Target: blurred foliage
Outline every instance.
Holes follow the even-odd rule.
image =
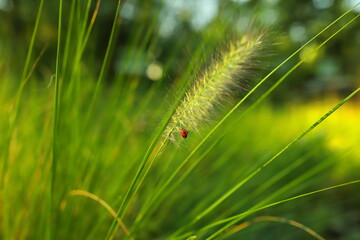
[[[340,1],[326,0],[289,1],[269,0],[256,1],[252,0],[154,0],[150,1],[124,0],[121,9],[121,22],[110,68],[110,80],[118,74],[125,74],[142,78],[145,86],[151,84],[147,68],[153,64],[161,67],[164,63],[164,74],[166,81],[170,82],[183,71],[201,41],[207,39],[217,45],[230,39],[244,31],[251,21],[270,27],[272,40],[275,44],[268,53],[272,58],[264,68],[268,69],[272,68],[322,29],[356,2],[349,0]],[[347,93],[357,85],[360,78],[360,21],[351,24],[351,30],[344,32],[334,39],[307,61],[302,69],[291,76],[292,80],[280,87],[274,99],[293,99],[295,94],[304,98],[330,92]],[[39,1],[15,0],[0,0],[0,29],[1,49],[8,64],[17,63],[19,58],[23,58],[27,48]],[[58,7],[56,1],[46,1],[35,52],[39,52],[45,44],[50,44],[37,74],[47,79],[54,68],[52,59],[55,53]],[[105,52],[106,44],[111,28],[116,1],[101,1],[99,13],[96,23],[90,47],[91,57],[95,63],[101,63]],[[300,57],[305,55],[315,47],[318,42],[329,36],[334,31],[329,31],[323,35],[312,45],[304,49]],[[140,39],[157,38],[154,46],[139,47]],[[276,79],[288,70],[284,68],[275,75]],[[65,1],[65,9],[69,10],[71,1]],[[133,59],[134,51],[140,56],[137,60]],[[290,65],[299,59],[295,58],[287,64]],[[64,11],[65,22],[69,13]],[[13,54],[4,54],[11,49]],[[176,55],[169,65],[169,59]],[[66,21],[63,29],[68,29]],[[93,9],[97,1],[93,1]],[[10,46],[16,45],[15,49]]]

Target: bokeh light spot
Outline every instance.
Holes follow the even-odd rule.
[[[146,70],[146,74],[148,78],[154,81],[160,80],[163,74],[163,69],[161,64],[156,62],[155,62],[150,64],[149,64]]]
[[[328,8],[332,6],[334,1],[332,0],[313,0],[313,4],[315,8],[320,9],[324,9]]]
[[[291,38],[294,42],[301,42],[305,40],[306,40],[307,36],[305,27],[301,24],[296,22],[292,24],[289,30],[289,34]]]
[[[300,53],[300,59],[307,63],[312,63],[316,60],[319,55],[319,51],[315,49],[318,47],[316,44],[306,46]]]

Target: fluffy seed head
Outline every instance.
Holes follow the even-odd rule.
[[[256,59],[264,45],[265,30],[254,33],[249,31],[241,38],[237,41],[230,43],[227,50],[223,51],[220,55],[204,73],[201,77],[196,80],[193,85],[186,94],[182,102],[178,107],[171,119],[163,135],[175,141],[180,137],[179,132],[183,127],[190,132],[195,130],[205,121],[209,121],[214,114],[214,107],[222,103],[234,94],[234,89],[239,89],[248,79],[246,79],[257,64]]]

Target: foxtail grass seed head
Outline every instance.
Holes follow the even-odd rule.
[[[210,120],[214,116],[215,106],[220,106],[228,99],[234,95],[236,89],[243,86],[244,82],[248,81],[252,71],[258,64],[256,60],[260,55],[264,45],[265,31],[253,32],[249,31],[245,34],[240,39],[229,44],[228,49],[220,53],[220,55],[204,73],[201,77],[196,80],[193,85],[186,94],[182,102],[178,107],[172,117],[164,133],[164,137],[168,138],[176,143],[179,139],[187,137],[191,132],[196,131],[200,125]]]

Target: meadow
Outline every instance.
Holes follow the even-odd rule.
[[[249,15],[245,15],[235,29],[234,19],[238,20],[237,12],[253,1],[231,1],[219,6],[218,15],[204,26],[195,21],[191,32],[191,11],[176,15],[188,20],[180,27],[176,23],[171,36],[170,18],[166,15],[177,4],[163,1],[114,1],[110,2],[85,0],[48,2],[41,0],[23,4],[16,2],[1,10],[0,75],[0,150],[1,162],[0,239],[360,239],[360,161],[359,62],[359,42],[337,42],[351,37],[359,28],[357,5],[342,9],[324,23],[305,25],[314,33],[298,45],[290,45],[289,36],[277,29],[278,25],[260,19],[265,8],[257,5]],[[333,53],[345,67],[338,82],[327,82],[336,66],[324,64]],[[306,85],[301,83],[316,71],[315,66],[323,66],[320,76]],[[341,52],[331,52],[341,44],[353,47],[346,51],[348,58]],[[330,88],[345,83],[346,77],[350,79],[345,88]],[[185,138],[179,133],[186,128]]]

